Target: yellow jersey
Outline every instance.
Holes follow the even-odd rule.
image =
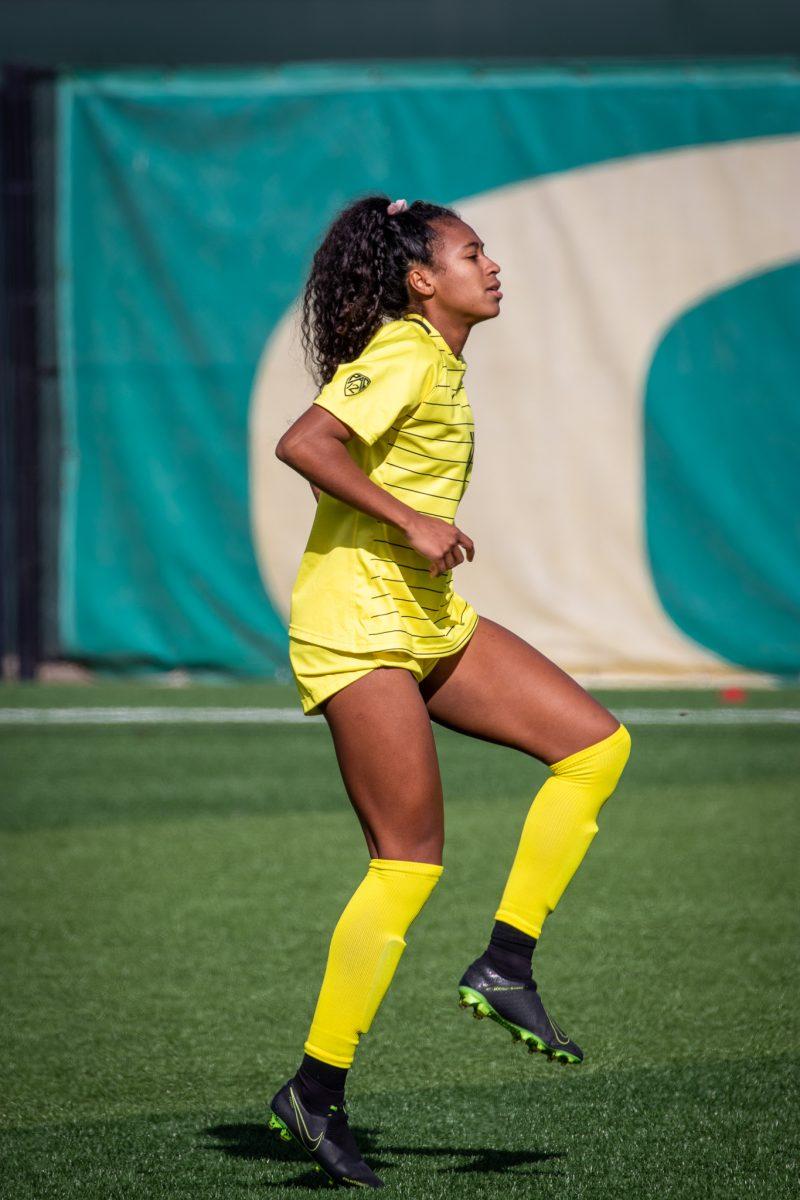
[[[372,481],[416,510],[452,523],[471,476],[474,446],[474,421],[464,387],[465,364],[428,320],[411,313],[382,325],[355,361],[341,364],[314,401],[348,425],[356,435],[345,444],[354,461]],[[437,657],[453,653],[470,637],[479,615],[452,587],[452,570],[431,577],[429,561],[410,547],[403,532],[321,491],[314,520],[292,592],[289,631],[292,637],[329,647],[361,653],[376,650],[406,650],[419,657]]]

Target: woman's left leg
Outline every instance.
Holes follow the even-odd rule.
[[[433,721],[478,738],[518,749],[550,765],[613,733],[620,724],[612,714],[557,665],[523,639],[497,623],[481,615],[474,633],[464,648],[452,656],[441,659],[419,686]]]
[[[496,992],[514,992],[508,981],[523,982],[530,977],[530,959],[545,918],[553,910],[581,862],[598,828],[596,821],[602,805],[615,788],[630,753],[630,734],[620,722],[566,673],[520,637],[482,616],[466,648],[440,662],[419,686],[433,721],[468,735],[518,749],[549,765],[552,774],[533,799],[495,919],[495,925],[486,955],[466,973],[462,984],[486,997],[492,989],[486,973],[496,973]],[[581,1052],[545,1014],[537,996],[503,996],[508,1023],[530,1030],[534,1007],[538,1012],[535,1047],[569,1061],[581,1061]],[[510,1015],[518,1000],[529,1019],[525,1026]]]

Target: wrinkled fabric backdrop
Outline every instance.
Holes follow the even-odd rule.
[[[374,190],[453,205],[472,223],[501,267],[504,296],[500,318],[474,328],[465,348],[466,385],[477,423],[473,479],[457,521],[476,540],[476,560],[457,569],[458,589],[484,614],[507,625],[571,671],[715,678],[746,670],[787,677],[800,671],[800,340],[800,76],[786,66],[738,64],[525,69],[476,64],[314,65],[247,71],[77,73],[58,83],[58,320],[63,436],[58,605],[61,653],[103,668],[174,667],[288,678],[286,625],[290,590],[314,513],[309,485],[274,458],[274,442],[316,394],[297,346],[296,304],[311,257],[330,219],[351,199]]]

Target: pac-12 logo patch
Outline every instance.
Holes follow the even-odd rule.
[[[356,395],[363,391],[371,382],[370,378],[360,373],[353,373],[346,379],[344,387],[344,394],[348,396]]]

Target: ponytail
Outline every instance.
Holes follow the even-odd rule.
[[[311,373],[320,388],[331,379],[340,363],[355,360],[385,320],[397,319],[409,310],[410,299],[405,275],[413,262],[431,265],[437,233],[432,226],[433,221],[459,219],[455,210],[419,201],[400,209],[385,196],[375,194],[352,203],[335,218],[315,254],[302,298],[301,341]]]

